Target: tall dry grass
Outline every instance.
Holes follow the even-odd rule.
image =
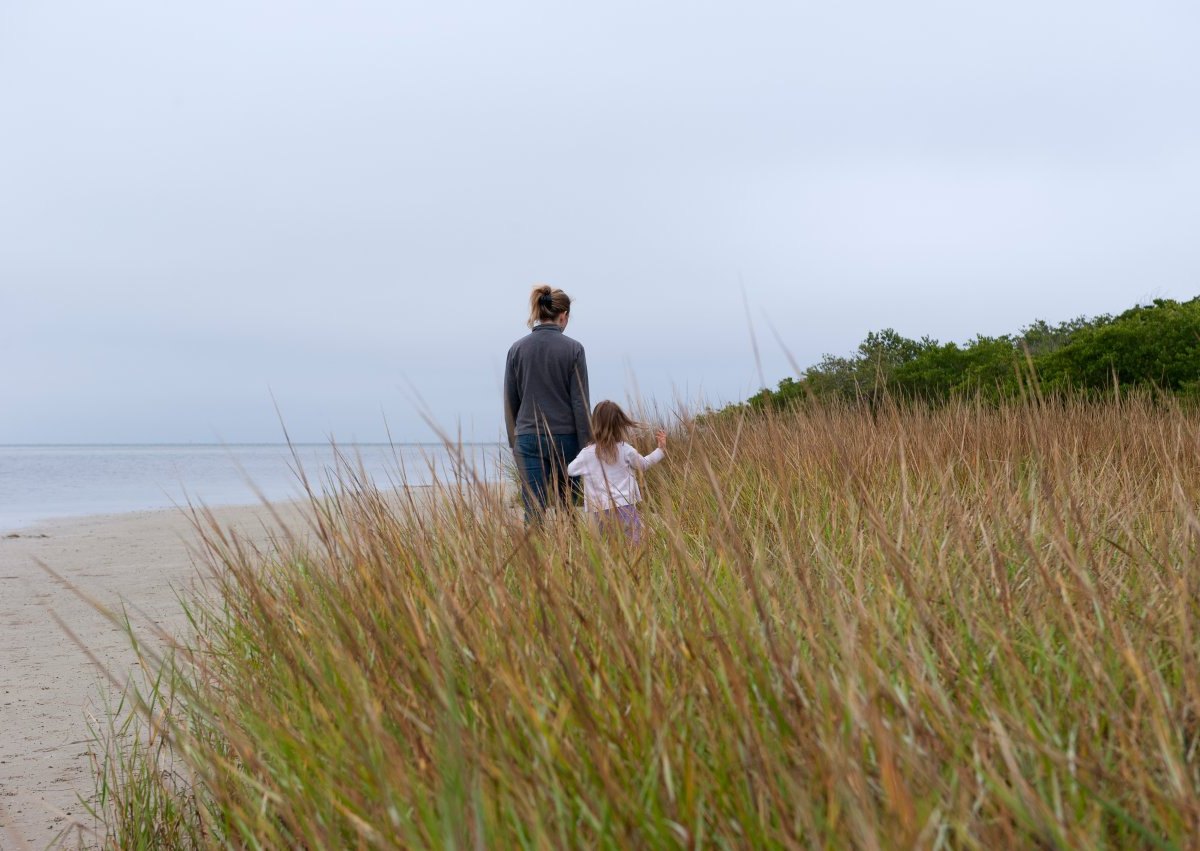
[[[150,669],[165,676],[142,694],[142,721],[111,740],[100,772],[109,846],[122,848],[567,847],[1109,848],[1190,846],[1200,831],[1200,521],[1200,417],[1137,398],[1102,404],[1063,401],[992,408],[959,403],[938,410],[821,408],[759,417],[709,419],[674,435],[667,462],[647,474],[649,543],[636,550],[561,520],[528,534],[499,486],[449,486],[430,504],[394,499],[352,479],[305,534],[280,534],[278,553],[256,551],[218,527],[203,529],[218,593],[192,604],[196,632],[188,647]]]

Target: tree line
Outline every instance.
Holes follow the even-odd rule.
[[[851,356],[825,355],[820,362],[807,368],[800,377],[785,377],[774,390],[765,388],[742,405],[754,409],[786,407],[809,400],[832,399],[869,402],[883,395],[916,401],[937,402],[961,396],[997,401],[1034,391],[1042,393],[1110,393],[1137,388],[1200,399],[1200,301],[1200,296],[1184,302],[1159,298],[1114,316],[1080,317],[1056,324],[1036,320],[1013,335],[977,336],[965,344],[941,343],[931,338],[909,339],[890,328],[869,333]]]

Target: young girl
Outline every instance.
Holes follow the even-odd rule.
[[[666,432],[661,430],[656,433],[658,448],[645,457],[625,441],[635,424],[614,401],[602,401],[595,406],[591,421],[593,442],[584,448],[568,467],[568,476],[582,476],[584,480],[585,509],[593,514],[603,528],[610,528],[619,523],[627,538],[635,544],[640,541],[642,524],[636,505],[641,495],[636,473],[644,470],[665,458]]]

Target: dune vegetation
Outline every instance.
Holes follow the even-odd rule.
[[[911,340],[890,328],[869,333],[855,351],[847,356],[825,355],[820,362],[802,370],[793,363],[798,376],[784,378],[774,390],[764,389],[743,404],[751,408],[781,408],[822,400],[871,401],[883,396],[940,404],[951,398],[983,398],[990,401],[1019,399],[1026,393],[1031,368],[1043,393],[1105,396],[1113,391],[1166,394],[1177,398],[1200,399],[1200,296],[1184,302],[1161,298],[1113,316],[1081,317],[1057,323],[1035,320],[1015,334],[995,336],[978,335],[965,343],[941,343],[927,336]]]
[[[379,492],[343,468],[339,496],[316,506],[312,528],[280,531],[275,550],[257,550],[197,515],[213,577],[211,594],[188,602],[195,631],[166,659],[145,652],[146,681],[114,714],[98,748],[96,805],[112,848],[701,848],[1183,848],[1200,832],[1200,416],[1168,399],[1118,393],[1108,401],[1062,399],[857,406],[837,401],[703,418],[674,430],[666,462],[646,474],[648,540],[639,548],[598,536],[566,516],[526,531],[503,483],[448,482],[431,501]]]

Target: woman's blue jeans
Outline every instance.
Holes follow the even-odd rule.
[[[534,522],[540,519],[549,505],[560,505],[570,508],[578,502],[578,480],[567,477],[567,466],[578,454],[581,448],[576,434],[525,434],[517,436],[514,456],[522,482],[522,494],[527,522]]]

